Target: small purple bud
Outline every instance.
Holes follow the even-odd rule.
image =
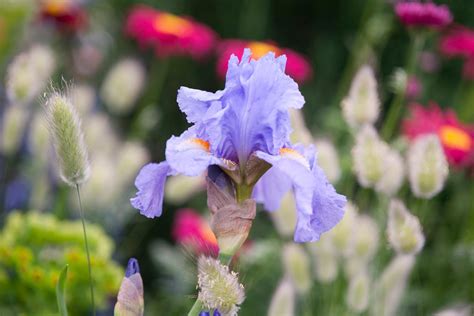
[[[137,259],[133,258],[130,258],[128,262],[127,269],[126,268],[125,276],[128,278],[137,273],[140,273],[139,265]]]
[[[213,314],[213,316],[221,316],[221,313],[216,309]]]
[[[210,316],[210,315],[209,311],[201,311],[199,314],[199,316]]]

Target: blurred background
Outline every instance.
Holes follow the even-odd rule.
[[[111,314],[128,257],[138,258],[144,283],[146,315],[184,315],[193,303],[195,292],[195,259],[198,252],[212,253],[215,246],[205,238],[207,211],[204,179],[177,177],[167,183],[163,215],[155,220],[141,216],[128,202],[135,193],[133,182],[140,168],[147,162],[163,161],[166,141],[171,135],[179,135],[188,125],[176,102],[177,89],[182,86],[210,91],[223,90],[222,61],[227,59],[233,44],[238,55],[245,46],[264,49],[263,44],[297,55],[294,59],[300,61],[294,76],[306,101],[298,123],[311,139],[329,142],[339,162],[330,181],[359,209],[359,216],[368,215],[378,227],[368,238],[378,242],[361,246],[373,249],[368,270],[373,286],[395,254],[385,233],[389,199],[357,183],[354,177],[351,152],[355,133],[344,120],[340,103],[348,93],[353,77],[361,65],[368,64],[374,70],[380,101],[380,116],[373,126],[382,128],[398,91],[394,87],[395,70],[405,67],[411,40],[410,33],[393,12],[395,1],[376,0],[290,1],[277,0],[207,1],[182,0],[130,1],[57,0],[53,1],[1,0],[0,7],[0,240],[0,315],[56,311],[54,286],[64,262],[74,261],[68,291],[71,314],[83,314],[88,310],[86,268],[75,192],[58,180],[57,168],[41,106],[51,85],[67,90],[80,115],[91,160],[91,178],[83,187],[82,194],[86,217],[90,224],[98,302],[104,315]],[[462,310],[474,302],[474,206],[473,163],[451,167],[442,192],[428,200],[413,197],[407,180],[396,195],[419,218],[426,241],[402,291],[397,315],[428,315],[450,306]],[[474,81],[465,72],[465,59],[447,57],[440,50],[440,39],[458,26],[474,29],[474,5],[471,0],[435,1],[448,6],[455,21],[448,27],[429,32],[415,62],[417,85],[413,94],[404,96],[401,119],[409,116],[409,102],[425,105],[435,101],[442,110],[452,110],[471,133],[474,120]],[[278,228],[292,222],[291,218],[277,218],[259,207],[249,240],[233,265],[246,289],[246,299],[241,309],[240,315],[263,315],[267,313],[274,292],[285,273],[285,252],[292,236]],[[312,284],[297,290],[295,306],[298,315],[338,315],[369,314],[346,303],[350,281],[345,261],[319,247],[305,246],[301,267],[294,278],[304,281],[308,269]],[[162,47],[152,47],[144,32],[136,32],[130,16],[138,4],[175,15],[163,27],[174,35],[182,33],[183,23],[191,23],[196,29],[199,44],[196,49],[186,41],[182,49],[165,49],[169,39],[164,37]],[[404,155],[407,145],[399,120],[387,141]],[[180,225],[191,225],[197,235],[189,239],[180,232]],[[199,240],[200,248],[188,240]],[[207,46],[199,36],[208,38]]]

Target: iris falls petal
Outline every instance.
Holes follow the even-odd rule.
[[[139,210],[141,214],[149,218],[159,217],[162,213],[162,209],[165,181],[171,170],[167,162],[163,162],[158,164],[154,163],[150,163],[144,166],[140,171],[135,181],[135,185],[138,191],[135,197],[130,200],[133,207]]]

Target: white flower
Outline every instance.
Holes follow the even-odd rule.
[[[420,223],[417,217],[411,214],[410,213],[402,202],[398,200],[392,200],[389,209],[389,216],[387,229],[388,239],[391,245],[398,253],[415,254],[421,250],[424,244],[425,240]]]
[[[347,123],[354,128],[367,124],[372,124],[378,119],[380,103],[377,88],[377,83],[372,68],[366,65],[359,69],[354,78],[348,95],[342,102],[343,115]]]
[[[448,164],[438,137],[434,133],[416,138],[409,148],[408,155],[409,180],[411,189],[415,196],[428,199],[433,197],[441,191],[449,172],[448,168]]]

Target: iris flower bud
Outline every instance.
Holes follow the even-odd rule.
[[[417,217],[411,214],[410,213],[402,202],[398,200],[392,200],[390,204],[389,211],[388,227],[387,229],[388,239],[391,245],[398,253],[411,254],[416,254],[421,250],[424,244],[425,240],[420,223]]]
[[[143,283],[140,273],[138,262],[135,258],[131,258],[129,261],[118,295],[116,304],[114,310],[114,316],[142,316],[144,312]]]
[[[448,164],[438,137],[433,134],[417,137],[409,148],[408,156],[409,178],[411,189],[415,196],[428,199],[433,197],[441,191],[449,172],[448,168]]]

